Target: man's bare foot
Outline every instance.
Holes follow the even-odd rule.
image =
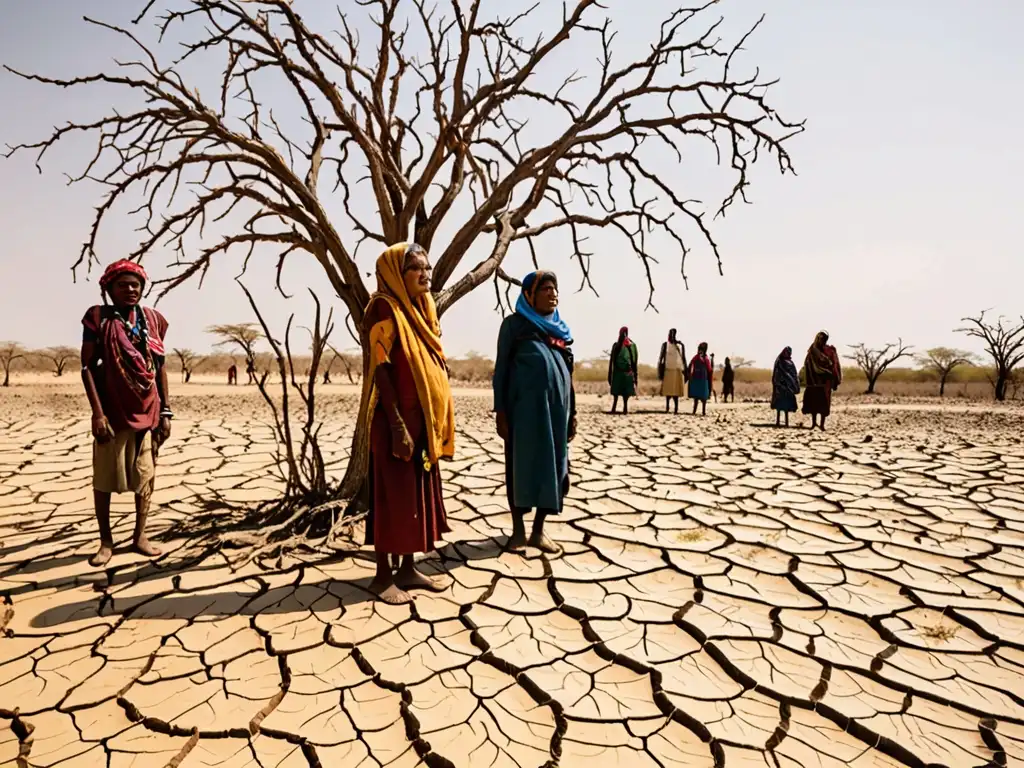
[[[527,545],[527,540],[524,532],[513,531],[512,535],[508,539],[506,545],[507,551],[518,554],[525,552]]]
[[[375,594],[382,602],[393,605],[398,605],[410,603],[414,598],[398,586],[390,579],[386,581],[375,578],[370,584],[368,589]]]
[[[407,571],[403,569],[395,576],[394,582],[402,590],[423,589],[433,592],[442,592],[448,587],[442,580],[430,577],[413,568]]]
[[[156,547],[144,536],[133,542],[132,549],[137,553],[149,557],[157,557],[162,554],[162,550]]]
[[[94,567],[100,567],[106,564],[111,559],[113,552],[113,546],[102,543],[99,549],[89,560],[89,564]]]
[[[556,555],[562,553],[562,548],[551,540],[548,536],[542,533],[539,534],[535,533],[530,536],[529,545],[538,549],[547,554]]]

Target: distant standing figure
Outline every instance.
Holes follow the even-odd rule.
[[[246,372],[248,376],[248,380],[247,384],[252,385],[256,380],[256,368],[255,359],[251,357],[247,359],[247,363]]]
[[[658,374],[661,381],[661,395],[666,398],[665,412],[669,412],[670,404],[674,402],[675,408],[674,412],[678,415],[679,397],[684,395],[684,386],[687,376],[685,347],[677,339],[677,329],[673,328],[669,330],[668,340],[662,345],[659,357],[658,368]]]
[[[822,331],[817,334],[813,343],[808,349],[804,364],[804,371],[806,382],[802,410],[804,414],[812,416],[812,429],[817,425],[824,432],[826,419],[830,414],[832,392],[837,390],[842,380],[842,372],[838,354],[834,346],[828,344],[829,336],[827,332]]]
[[[777,358],[774,364],[772,378],[772,385],[771,408],[776,411],[776,426],[780,426],[781,418],[785,413],[785,426],[789,427],[789,414],[797,411],[797,395],[800,390],[799,376],[795,364],[792,359],[792,348],[787,346]]]
[[[730,360],[727,356],[725,360],[722,375],[722,388],[723,402],[729,402],[730,396],[734,403],[734,383],[735,373]]]
[[[609,360],[608,380],[613,398],[611,413],[616,414],[618,400],[621,396],[623,402],[623,415],[628,414],[628,401],[636,392],[636,386],[638,382],[638,352],[636,344],[629,338],[627,327],[621,327],[618,339],[612,348]]]
[[[238,370],[236,365],[232,364],[228,369],[228,385],[237,385]]]
[[[497,432],[505,444],[505,479],[513,530],[506,547],[512,552],[523,552],[528,544],[548,554],[558,554],[562,548],[545,535],[543,527],[546,517],[560,512],[569,489],[568,447],[576,432],[575,399],[572,376],[574,365],[571,347],[573,340],[569,327],[558,313],[558,282],[554,272],[538,271],[524,277],[515,313],[506,318],[500,326],[493,380],[494,406]],[[536,509],[531,536],[527,539],[525,529],[525,515],[532,509]]]
[[[154,488],[157,453],[170,434],[173,414],[169,406],[164,344],[168,323],[162,314],[139,303],[148,278],[141,265],[122,259],[109,265],[100,279],[104,305],[91,307],[84,316],[81,354],[83,383],[92,412],[93,454],[92,458],[94,502],[100,537],[100,546],[89,562],[94,567],[104,566],[112,556],[114,543],[110,520],[111,494],[130,492],[134,494],[136,515],[132,549],[148,557],[156,557],[162,553],[146,538],[145,527]]]
[[[689,395],[693,402],[693,414],[696,414],[698,405],[701,405],[702,415],[706,415],[706,405],[710,396],[713,373],[713,364],[707,354],[707,342],[701,342],[698,347],[698,352],[692,359],[689,366]]]

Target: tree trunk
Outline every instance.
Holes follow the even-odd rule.
[[[940,398],[944,397],[944,392],[946,384],[947,376],[940,376]]]
[[[363,375],[363,393],[361,397],[355,430],[352,441],[349,460],[339,491],[340,498],[350,501],[349,512],[357,512],[367,508],[369,503],[368,486],[370,442],[370,420],[359,418],[364,406],[364,398],[368,397],[369,345],[364,337],[362,341]]]
[[[9,368],[5,368],[5,372],[4,379],[2,385],[4,387],[9,387]]]
[[[875,388],[878,376],[872,377],[868,376],[868,387],[865,394],[875,394]]]
[[[1008,378],[1007,374],[1000,372],[997,377],[995,385],[995,399],[1000,402],[1005,401],[1007,380]]]

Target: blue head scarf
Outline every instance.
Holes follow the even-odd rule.
[[[572,343],[573,339],[569,327],[561,318],[557,309],[551,314],[546,316],[539,314],[533,305],[535,292],[544,278],[553,282],[557,288],[557,279],[554,273],[543,271],[534,271],[522,279],[522,292],[519,297],[516,306],[516,313],[528,320],[546,335],[568,344]]]

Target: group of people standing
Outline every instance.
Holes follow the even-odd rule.
[[[362,330],[369,353],[357,423],[369,433],[369,508],[365,539],[376,551],[376,572],[368,586],[384,603],[408,603],[411,589],[441,590],[447,586],[418,569],[413,555],[431,551],[448,531],[439,463],[455,456],[455,411],[437,311],[430,289],[432,268],[426,250],[414,243],[401,243],[388,248],[376,261],[376,288],[365,310]],[[136,499],[135,551],[151,557],[161,553],[145,536],[145,523],[153,491],[158,450],[170,434],[172,418],[163,349],[168,323],[158,312],[139,305],[148,279],[143,267],[128,260],[110,264],[100,281],[103,304],[90,309],[83,319],[82,376],[93,414],[93,483],[101,546],[90,562],[97,567],[108,563],[114,546],[110,523],[111,493],[134,492]],[[513,523],[506,549],[522,553],[530,546],[550,555],[562,550],[545,532],[545,519],[560,512],[569,487],[569,444],[576,435],[576,421],[571,330],[558,313],[558,281],[554,272],[538,271],[525,276],[515,312],[501,324],[493,385],[495,428],[505,447],[506,492]],[[535,510],[529,535],[525,518]]]
[[[803,366],[804,392],[802,412],[812,417],[812,427],[824,431],[826,419],[830,414],[832,394],[842,382],[842,370],[838,353],[834,346],[830,345],[828,332],[820,331],[808,349]],[[801,378],[792,359],[792,348],[787,346],[776,359],[773,367],[771,408],[776,411],[776,426],[781,426],[781,419],[785,417],[785,426],[789,427],[789,414],[797,411],[797,397],[801,388]]]
[[[686,363],[685,346],[678,340],[677,329],[672,328],[661,347],[657,371],[661,386],[661,394],[665,399],[665,412],[679,413],[679,399],[686,391],[693,403],[693,415],[700,407],[701,415],[706,415],[707,400],[714,394],[714,355],[708,355],[708,343],[700,342],[696,355]],[[805,358],[803,372],[805,383],[803,413],[812,416],[812,428],[825,429],[825,420],[830,415],[831,395],[842,381],[842,370],[836,348],[828,344],[829,335],[823,331],[818,333]],[[630,338],[628,327],[622,327],[610,353],[608,365],[608,382],[612,397],[611,415],[618,413],[618,403],[622,400],[622,414],[628,414],[629,400],[636,395],[639,382],[639,353],[636,343]],[[771,407],[776,411],[776,426],[789,425],[789,414],[797,411],[797,398],[801,390],[801,377],[792,359],[792,348],[787,346],[776,359],[773,367]],[[722,371],[722,397],[724,402],[735,399],[735,372],[730,359],[726,357]]]
[[[432,551],[448,528],[439,462],[455,457],[455,411],[438,315],[431,291],[431,265],[426,250],[415,243],[400,243],[387,249],[376,261],[376,288],[365,309],[362,330],[368,352],[357,424],[369,433],[369,507],[365,541],[376,551],[376,571],[368,588],[388,604],[408,603],[413,589],[440,590],[447,586],[418,569],[413,555]],[[168,322],[159,312],[139,305],[148,277],[140,264],[120,260],[109,266],[100,281],[103,305],[92,307],[83,318],[82,378],[92,411],[94,494],[101,546],[89,562],[100,567],[110,559],[114,546],[110,522],[110,494],[131,491],[136,499],[135,551],[151,557],[161,554],[147,539],[145,529],[160,448],[170,435],[172,419],[164,353]],[[499,331],[493,385],[495,428],[504,445],[506,496],[513,523],[505,548],[514,553],[533,547],[551,556],[562,550],[545,532],[546,519],[561,512],[569,487],[569,447],[577,430],[572,331],[559,314],[558,278],[550,271],[536,271],[524,277],[514,314],[504,320]],[[707,404],[715,371],[705,342],[684,368],[685,351],[673,328],[660,353],[658,369],[667,406],[678,401],[686,384],[695,407]],[[832,393],[841,379],[837,353],[822,332],[807,353],[804,408],[824,430]],[[638,352],[625,327],[612,350],[608,379],[625,412],[638,380]],[[772,405],[781,414],[795,411],[800,384],[789,347],[775,361]],[[535,512],[528,535],[525,518]]]
[[[677,329],[673,328],[669,332],[667,341],[662,344],[658,364],[658,377],[661,383],[661,394],[665,399],[665,413],[669,412],[674,405],[674,413],[679,413],[679,398],[684,396],[684,389],[693,401],[693,415],[700,407],[702,415],[706,415],[707,402],[713,393],[714,379],[714,355],[708,356],[708,342],[700,342],[696,355],[687,363],[685,347],[677,338]],[[623,326],[609,356],[608,381],[613,399],[611,413],[618,414],[618,402],[621,397],[623,404],[622,414],[628,414],[628,401],[636,395],[639,379],[639,355],[637,346],[629,336],[629,329]],[[722,373],[722,395],[725,402],[734,397],[735,373],[730,360],[726,358]]]

